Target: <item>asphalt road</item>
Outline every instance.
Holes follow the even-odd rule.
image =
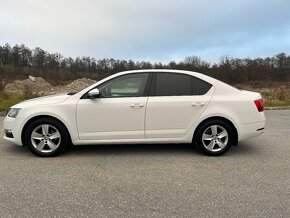
[[[286,111],[267,111],[267,129],[262,136],[241,142],[238,147],[233,147],[226,155],[219,157],[208,157],[200,154],[188,145],[124,145],[88,146],[76,147],[60,157],[43,159],[34,156],[27,150],[0,139],[0,217],[194,217],[290,217],[290,110]]]

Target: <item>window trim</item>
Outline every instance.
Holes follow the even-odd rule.
[[[118,78],[125,76],[137,74],[148,74],[147,80],[145,86],[144,92],[142,96],[123,96],[105,97],[101,97],[101,96],[98,98],[106,99],[121,98],[144,97],[148,97],[149,95],[150,87],[152,83],[152,76],[153,76],[151,72],[139,72],[135,73],[130,73],[117,76],[106,81],[94,87],[89,90],[84,94],[82,95],[80,99],[91,99],[88,93],[92,90],[99,87],[99,86],[104,85],[105,85],[111,81]]]
[[[210,83],[206,81],[192,75],[187,74],[183,73],[168,72],[154,72],[154,74],[152,80],[149,95],[151,97],[171,97],[188,96],[202,96],[207,94],[212,87],[213,85]],[[191,83],[191,92],[193,92],[193,80],[196,79],[208,84],[210,87],[208,91],[202,95],[193,95],[195,94],[187,95],[156,95],[156,91],[157,75],[158,73],[161,74],[172,74],[183,75],[189,77],[190,77]]]

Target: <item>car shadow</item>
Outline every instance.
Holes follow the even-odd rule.
[[[156,154],[165,153],[169,154],[178,153],[194,153],[198,154],[199,153],[195,147],[190,144],[123,144],[115,145],[109,144],[107,145],[87,145],[71,146],[69,150],[65,153],[69,155],[72,154],[86,155],[87,154],[103,154],[101,155],[110,154],[152,154],[152,153]]]
[[[89,145],[71,146],[70,149],[63,155],[102,155],[111,154],[115,155],[120,154],[129,154],[142,155],[151,154],[149,155],[156,154],[156,155],[163,154],[184,154],[195,155],[200,156],[198,155],[203,155],[196,147],[191,144],[123,144],[115,145],[110,144],[108,145]],[[246,141],[247,142],[240,142],[238,146],[233,146],[224,156],[233,156],[238,155],[236,156],[250,155],[259,153],[259,151],[253,144]]]
[[[255,155],[260,153],[260,151],[259,150],[255,144],[250,142],[246,140],[247,141],[242,141],[236,146],[232,146],[232,147],[228,153],[229,155],[233,156],[237,155],[240,156],[247,155],[247,156],[255,154]]]
[[[168,155],[179,154],[198,155],[196,156],[203,155],[191,144],[123,144],[115,145],[110,144],[108,145],[88,145],[70,146],[68,150],[60,156],[76,156],[99,155],[116,155],[120,154],[149,155],[158,155],[162,154],[163,155],[170,154]],[[238,146],[234,146],[223,156],[238,156],[258,154],[259,150],[255,145],[249,142],[245,141],[246,142],[240,142]],[[16,156],[35,156],[25,147],[17,146],[12,144],[3,148],[6,154],[10,153]]]
[[[13,156],[33,156],[33,154],[25,147],[16,145],[12,143],[9,143],[8,145],[3,148],[2,147],[2,151],[1,153],[5,152],[7,156],[8,153],[13,154]]]

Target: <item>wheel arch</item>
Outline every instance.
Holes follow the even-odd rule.
[[[209,121],[210,120],[221,120],[225,122],[231,126],[233,130],[234,134],[234,144],[232,145],[237,145],[238,143],[238,132],[236,127],[233,122],[226,118],[221,116],[211,116],[213,117],[209,117],[205,119],[197,125],[197,127],[195,128],[192,140],[193,143],[194,139],[194,138],[196,134],[196,132],[201,125],[205,122]]]
[[[21,141],[23,145],[24,146],[25,146],[24,141],[25,132],[28,126],[33,122],[38,119],[44,118],[48,118],[53,119],[60,123],[62,125],[63,125],[66,130],[68,134],[68,138],[70,142],[72,141],[71,138],[71,134],[66,125],[59,119],[53,116],[49,115],[39,115],[35,116],[29,119],[25,124],[22,129],[21,134]]]

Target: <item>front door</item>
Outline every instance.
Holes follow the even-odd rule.
[[[117,77],[105,82],[97,87],[99,89],[100,97],[92,99],[86,98],[80,99],[77,105],[77,122],[79,134],[79,138],[82,140],[102,140],[125,139],[144,139],[145,137],[144,123],[146,106],[148,98],[149,84],[149,73],[134,73]]]

